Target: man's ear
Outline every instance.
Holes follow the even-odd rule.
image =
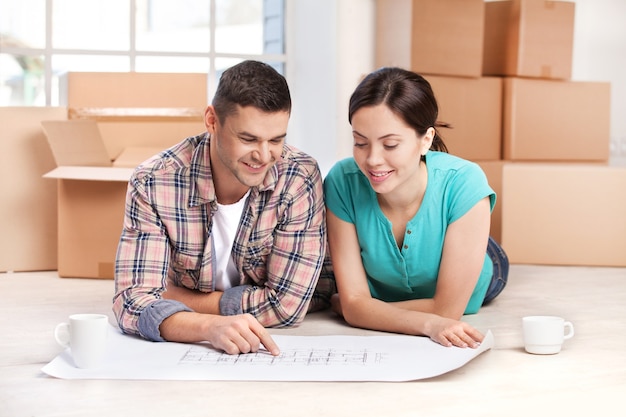
[[[216,126],[218,122],[218,119],[213,106],[209,105],[205,110],[204,120],[206,129],[210,134],[214,134],[216,129]]]

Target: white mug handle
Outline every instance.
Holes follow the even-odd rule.
[[[70,343],[69,332],[69,323],[59,323],[55,328],[54,332],[54,336],[58,344],[65,348],[69,347]]]
[[[564,324],[565,329],[569,330],[568,331],[564,336],[564,340],[565,340],[569,339],[574,336],[574,328],[572,323],[568,321],[567,320]]]

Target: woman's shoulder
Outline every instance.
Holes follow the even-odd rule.
[[[332,166],[327,175],[326,178],[330,178],[332,180],[346,179],[351,176],[359,173],[360,171],[353,157],[348,157],[337,162]]]
[[[464,173],[479,172],[483,172],[479,165],[473,162],[451,154],[445,152],[429,151],[427,155],[427,162],[433,170]]]
[[[354,159],[350,157],[336,162],[330,170],[324,180],[324,187],[326,202],[332,207],[335,202],[340,201],[344,203],[358,199],[365,199],[369,194],[368,189],[371,190],[367,181],[360,170]]]

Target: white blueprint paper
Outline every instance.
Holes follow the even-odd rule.
[[[433,377],[457,369],[493,346],[493,336],[490,330],[478,349],[446,348],[425,337],[398,335],[372,336],[316,336],[272,335],[281,350],[280,356],[275,357],[265,352],[236,355],[228,355],[214,349],[208,344],[157,343],[122,334],[112,326],[109,331],[107,356],[102,366],[96,369],[79,369],[74,366],[69,349],[59,355],[41,370],[52,377],[68,379],[130,379],[153,380],[227,380],[250,381],[408,381]]]

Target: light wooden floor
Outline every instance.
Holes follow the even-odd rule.
[[[513,265],[508,285],[497,300],[478,314],[464,319],[483,330],[492,329],[496,346],[460,369],[433,379],[402,383],[340,383],[128,381],[78,381],[53,379],[39,370],[62,351],[51,336],[54,326],[75,312],[101,312],[110,314],[113,281],[58,278],[55,272],[0,274],[0,416],[194,416],[217,415],[242,416],[458,416],[560,416],[564,415],[623,416],[623,398],[626,393],[626,268],[548,267]],[[521,317],[534,314],[560,315],[574,323],[576,335],[566,343],[560,355],[536,356],[525,353],[522,348]],[[360,334],[364,331],[348,327],[330,313],[311,314],[298,330],[273,330],[274,333],[311,334]]]

